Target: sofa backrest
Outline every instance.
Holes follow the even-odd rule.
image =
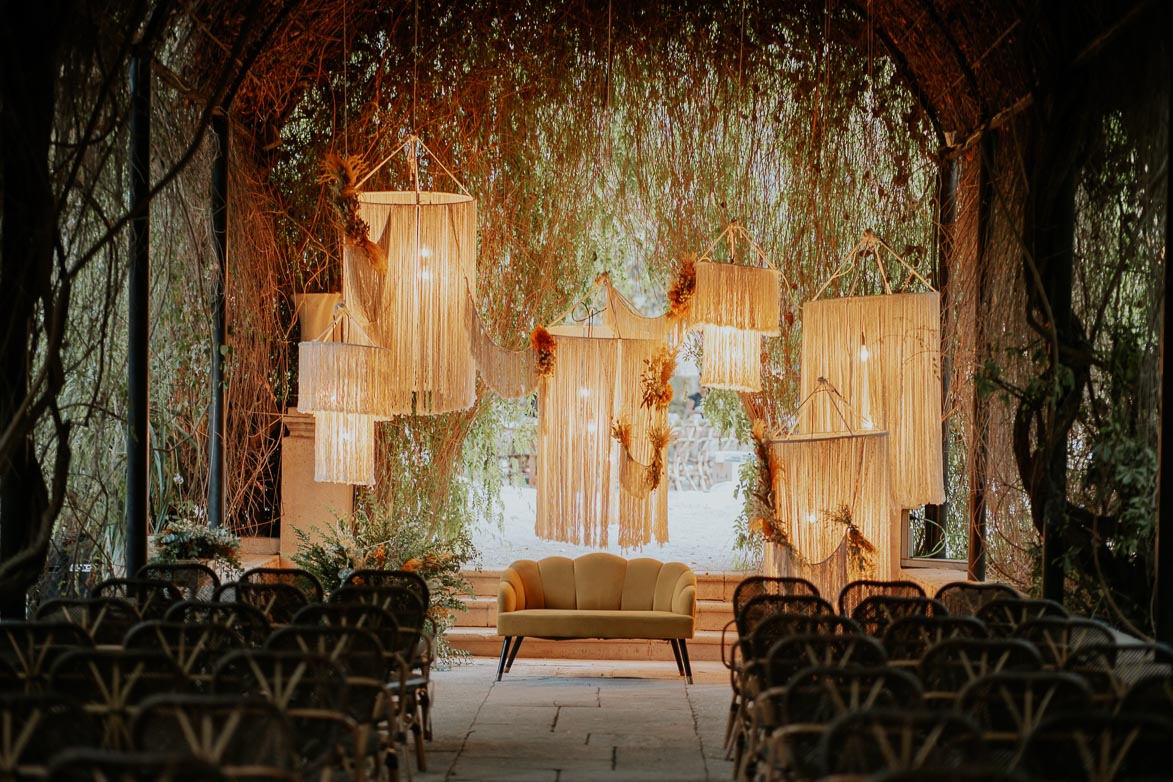
[[[683,599],[676,600],[683,605],[673,605],[673,597],[684,598],[678,591],[688,584],[695,584],[695,578],[688,566],[678,562],[665,563],[649,558],[626,559],[606,552],[596,552],[573,559],[562,557],[548,557],[539,561],[527,560],[514,561],[506,573],[506,579],[520,582],[522,596],[516,610],[529,609],[640,610],[684,611]]]

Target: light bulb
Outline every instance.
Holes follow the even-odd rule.
[[[590,391],[588,387],[582,386],[584,387],[580,387],[579,392],[580,397],[585,398],[590,397]]]
[[[812,524],[816,522],[817,518],[816,514],[813,512],[807,513],[806,520],[807,522]]]
[[[431,251],[429,247],[421,245],[419,251],[419,257],[424,258],[429,258],[431,255]]]
[[[869,417],[863,417],[861,423],[863,429],[870,430],[874,428],[874,425],[872,421]]]
[[[592,421],[587,424],[586,429],[589,434],[593,434],[597,432],[597,422]]]
[[[426,269],[421,269],[418,274],[418,278],[422,281],[426,281],[430,280],[430,272]]]
[[[870,358],[870,353],[866,345],[861,345],[859,353],[859,357],[861,361],[866,362]]]

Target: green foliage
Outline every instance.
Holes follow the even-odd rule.
[[[443,634],[455,623],[458,612],[465,609],[460,597],[474,594],[462,570],[475,558],[475,547],[464,528],[449,534],[419,516],[394,514],[380,504],[360,504],[351,518],[340,520],[327,529],[315,528],[313,535],[299,528],[297,551],[293,558],[297,565],[317,576],[327,590],[337,589],[353,571],[363,569],[401,569],[418,573],[428,583],[430,598],[428,614],[435,631],[433,654],[443,665],[465,655],[447,644]]]
[[[152,537],[157,558],[167,562],[183,560],[210,560],[238,571],[241,566],[239,555],[240,540],[234,533],[222,527],[213,529],[208,526],[206,520],[191,516],[171,517]]]

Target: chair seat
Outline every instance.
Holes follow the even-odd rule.
[[[622,639],[632,638],[662,640],[691,638],[693,634],[693,619],[691,615],[684,615],[668,611],[638,610],[529,609],[498,614],[498,635],[562,639],[587,638]]]

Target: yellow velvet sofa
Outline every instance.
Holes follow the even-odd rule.
[[[503,572],[497,592],[497,634],[504,637],[496,680],[509,671],[525,636],[547,639],[637,639],[666,640],[671,645],[680,674],[693,683],[686,642],[693,637],[696,606],[696,577],[686,565],[676,562],[665,563],[649,558],[627,559],[601,551],[572,559],[561,557],[515,561]]]

